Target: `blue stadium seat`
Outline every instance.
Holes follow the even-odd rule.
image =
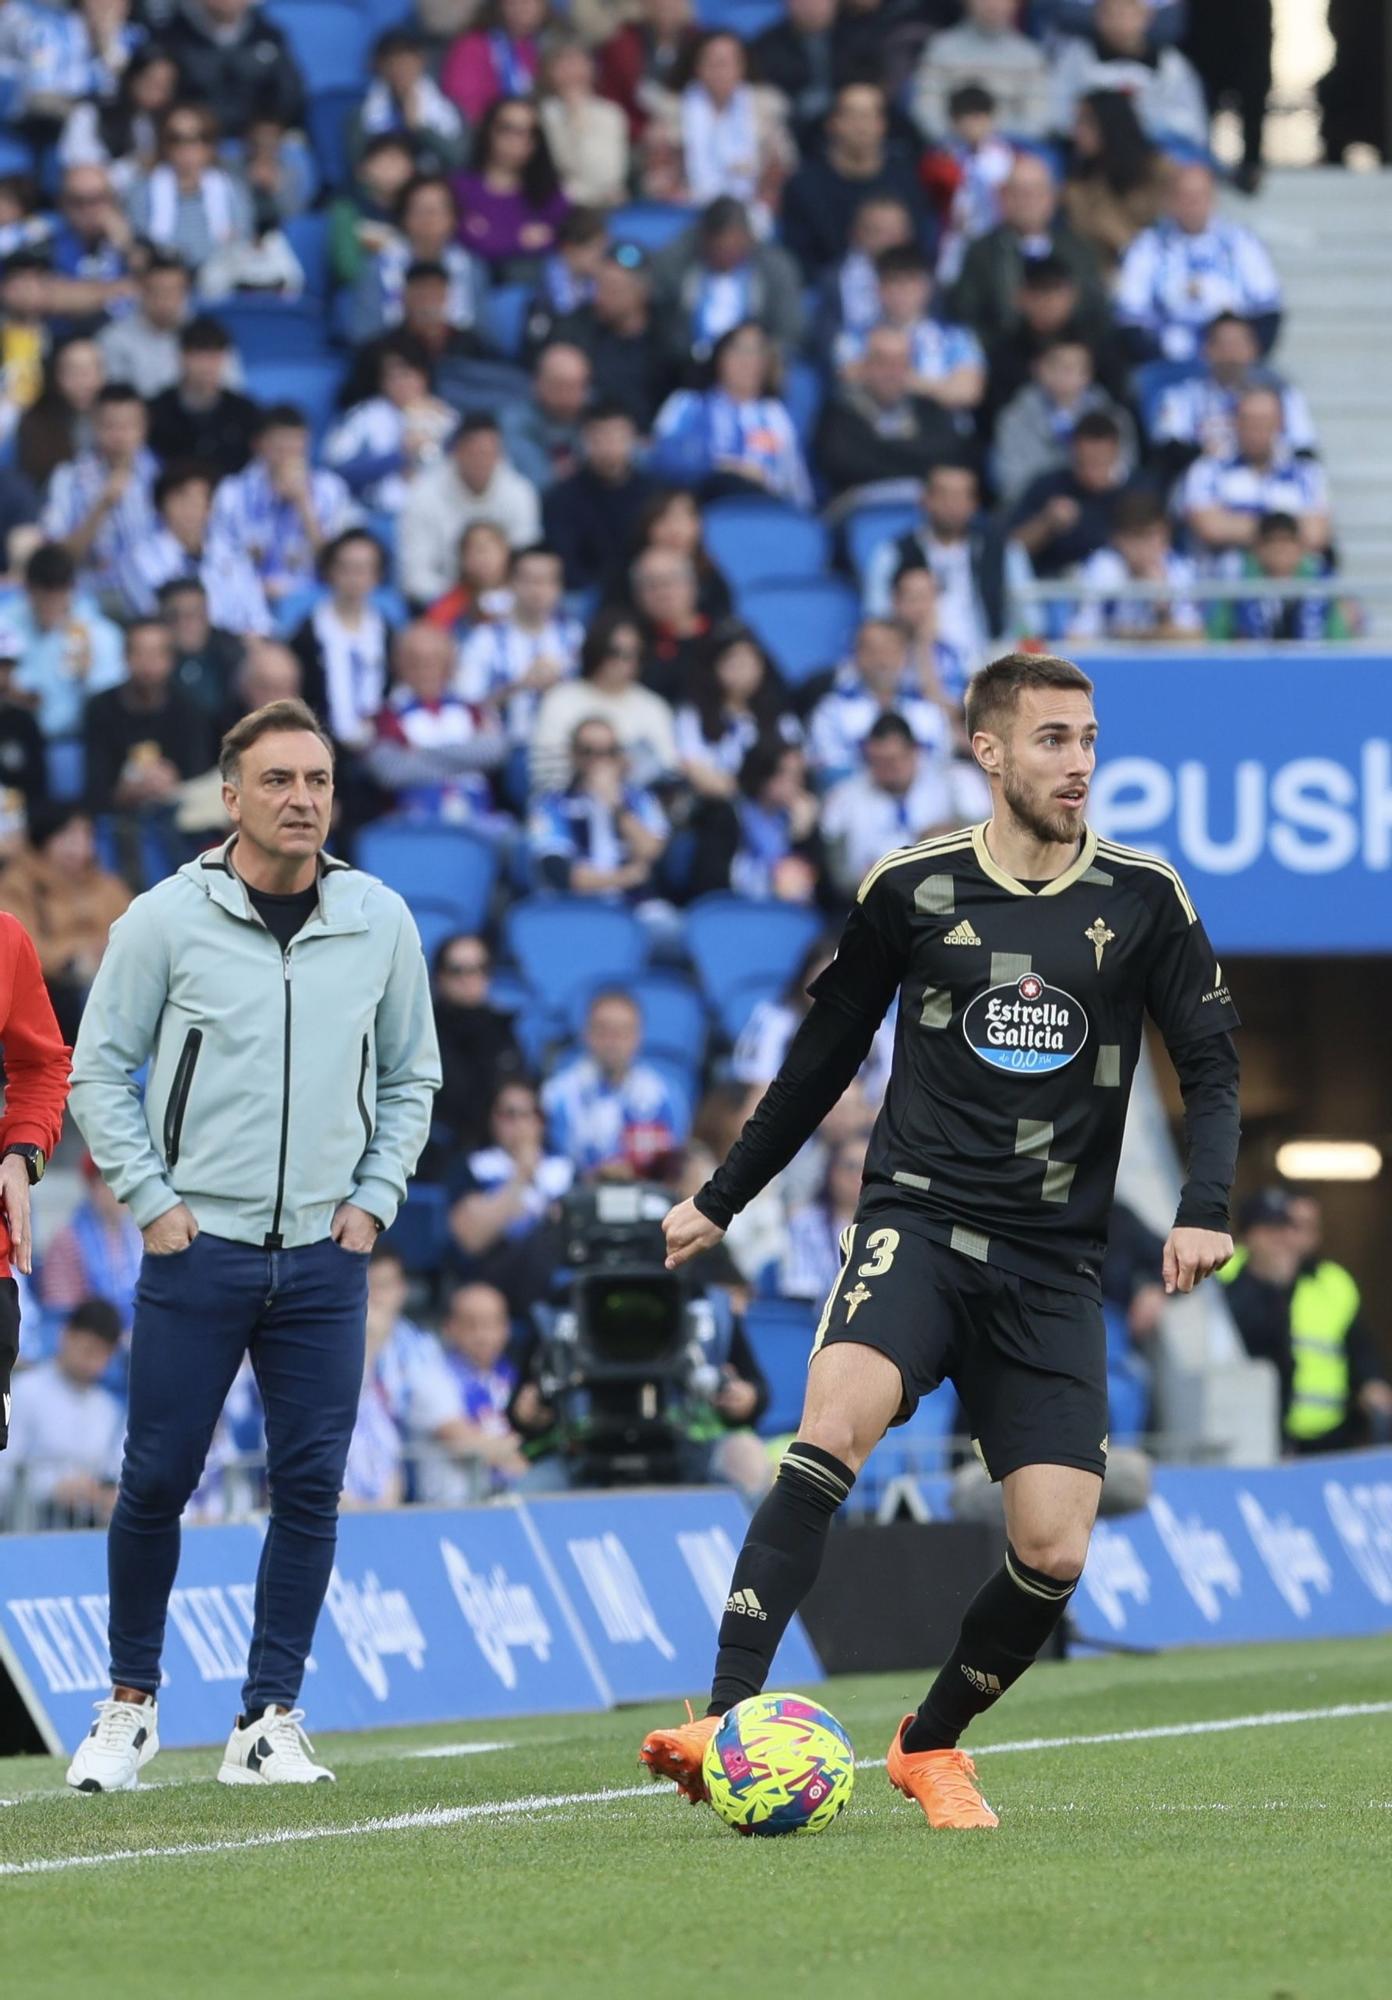
[[[860,613],[858,595],[851,585],[837,578],[800,577],[792,579],[770,579],[744,589],[738,594],[738,609],[789,682],[796,686],[838,663],[852,644]]]
[[[912,1449],[912,1465],[919,1471],[947,1470],[949,1456],[949,1440],[961,1430],[957,1396],[950,1383],[945,1382],[921,1398],[912,1418],[892,1432],[892,1440]]]
[[[720,892],[701,897],[687,909],[686,942],[706,996],[718,1007],[722,995],[758,979],[784,986],[824,924],[816,910],[773,900],[756,900]]]
[[[484,302],[480,332],[497,350],[511,359],[515,359],[521,351],[528,309],[534,294],[532,286],[521,284],[499,286],[489,293]]]
[[[695,211],[678,204],[653,201],[639,201],[612,211],[609,218],[609,235],[612,242],[630,242],[651,253],[659,251],[694,223]]]
[[[781,0],[697,0],[696,13],[697,22],[703,31],[728,30],[746,41],[751,41],[768,29],[786,19],[786,8]]]
[[[775,501],[739,497],[716,500],[703,510],[704,540],[711,555],[736,592],[763,580],[823,575],[828,563],[828,533],[821,522]]]
[[[624,980],[625,988],[642,1010],[644,1053],[669,1055],[690,1065],[699,1064],[704,1054],[708,1028],[706,1008],[694,984],[679,972],[655,969]],[[574,988],[566,1009],[572,1034],[580,1035],[595,984]]]
[[[29,145],[12,133],[0,131],[0,175],[29,177],[33,174],[35,164],[33,151]]]
[[[217,302],[213,315],[232,338],[247,369],[283,360],[332,359],[323,305],[318,299],[287,300],[269,296],[241,295]]]
[[[770,1388],[770,1404],[758,1428],[765,1436],[776,1436],[796,1430],[800,1420],[808,1366],[819,1306],[800,1300],[761,1298],[752,1301],[745,1316],[744,1330]]]
[[[611,978],[621,983],[641,971],[646,957],[646,939],[637,918],[625,907],[579,897],[541,896],[516,903],[507,914],[505,932],[510,951],[538,999],[557,1009],[565,1007],[576,988]]]
[[[783,980],[760,976],[739,981],[716,997],[715,1006],[722,1033],[733,1044],[745,1028],[756,1006],[761,1002],[778,998],[787,983]]]
[[[914,503],[871,503],[857,508],[846,517],[843,526],[847,555],[863,588],[869,564],[876,550],[886,542],[895,540],[917,528],[922,517],[920,508]]]
[[[408,1272],[433,1275],[439,1268],[448,1246],[448,1201],[444,1188],[418,1181],[413,1182],[391,1228],[384,1234],[383,1241],[398,1252]]]
[[[809,448],[825,396],[826,386],[824,377],[813,364],[803,359],[794,359],[787,368],[782,389],[783,399],[805,453]]]
[[[339,0],[269,0],[264,13],[282,29],[305,79],[311,83],[314,93],[353,88],[360,98],[369,66],[369,54],[374,31],[370,20],[354,6],[341,4]]]
[[[433,965],[435,954],[445,939],[460,932],[461,928],[455,909],[447,906],[423,903],[413,906],[412,913],[421,941],[423,953],[428,965]]]
[[[351,182],[352,172],[348,146],[348,121],[361,103],[364,86],[338,84],[331,88],[320,87],[317,79],[306,110],[306,128],[326,187],[331,191],[345,190]]]
[[[247,392],[261,404],[288,403],[302,410],[309,424],[316,445],[334,417],[346,363],[331,353],[283,360],[274,358],[259,360],[247,369]]]
[[[357,839],[357,865],[400,893],[413,909],[450,913],[454,929],[476,933],[485,923],[497,871],[497,852],[480,834],[463,827],[442,828],[384,821],[365,827]]]
[[[315,302],[327,301],[331,288],[329,261],[329,238],[330,218],[327,210],[316,210],[292,217],[284,226],[284,233],[304,271],[307,292]]]
[[[80,797],[84,789],[85,757],[81,738],[50,739],[45,746],[45,759],[49,791],[55,799],[66,800]]]

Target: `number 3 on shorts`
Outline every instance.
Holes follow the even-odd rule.
[[[900,1232],[891,1228],[883,1228],[875,1231],[867,1237],[865,1246],[872,1255],[857,1268],[856,1275],[861,1278],[875,1278],[885,1275],[891,1268],[900,1240]]]

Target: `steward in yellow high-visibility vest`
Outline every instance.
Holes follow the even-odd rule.
[[[1349,1272],[1333,1260],[1306,1253],[1306,1242],[1291,1196],[1274,1188],[1251,1198],[1239,1215],[1240,1246],[1218,1274],[1248,1352],[1275,1361],[1281,1378],[1284,1436],[1297,1453],[1343,1449],[1365,1441],[1363,1414],[1367,1386],[1379,1379],[1372,1341],[1361,1319],[1359,1288]]]

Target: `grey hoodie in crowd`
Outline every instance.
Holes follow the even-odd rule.
[[[404,900],[377,880],[325,855],[320,858],[319,906],[284,952],[255,911],[230,859],[236,836],[138,897],[115,924],[84,1013],[74,1055],[71,1109],[105,1180],[142,1228],[182,1200],[214,1236],[270,1249],[298,1247],[325,1239],[337,1204],[349,1200],[389,1226],[426,1138],[441,1073],[427,972],[418,933]]]

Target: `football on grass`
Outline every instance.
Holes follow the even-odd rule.
[[[854,1784],[854,1750],[844,1728],[829,1712],[805,1698],[789,1694],[764,1694],[741,1702],[726,1713],[706,1749],[702,1768],[710,1802],[721,1819],[742,1833],[767,1836],[823,1831],[848,1803]]]

